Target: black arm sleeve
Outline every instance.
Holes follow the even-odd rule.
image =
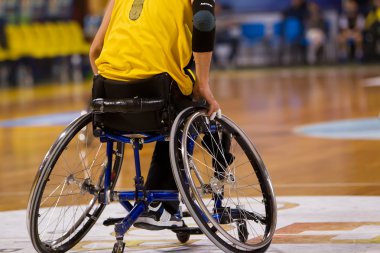
[[[193,46],[193,52],[209,52],[213,51],[215,42],[215,30],[216,26],[215,11],[215,0],[194,0],[193,5],[193,36],[192,40]]]

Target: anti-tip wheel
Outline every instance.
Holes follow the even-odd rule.
[[[125,244],[124,242],[120,241],[119,243],[119,241],[115,243],[113,248],[112,253],[122,253],[124,252]]]
[[[190,234],[184,233],[177,233],[176,235],[178,240],[182,243],[184,243],[188,242],[190,238]]]

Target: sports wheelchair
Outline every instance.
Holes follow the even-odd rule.
[[[58,138],[45,157],[39,169],[32,188],[28,205],[28,230],[33,245],[38,252],[66,252],[76,245],[89,231],[97,221],[105,207],[112,202],[119,202],[127,212],[126,218],[105,220],[104,225],[115,225],[116,242],[112,252],[123,253],[125,248],[124,235],[152,201],[180,201],[187,207],[183,212],[180,208],[177,214],[179,218],[192,217],[198,227],[191,228],[186,226],[172,229],[181,243],[186,243],[192,234],[205,234],[211,242],[225,252],[265,252],[271,243],[275,231],[277,215],[276,202],[271,180],[259,154],[245,133],[230,119],[225,116],[211,120],[206,114],[207,110],[203,105],[195,104],[177,113],[173,113],[169,94],[173,83],[162,85],[158,94],[141,98],[132,93],[130,98],[99,98],[93,100],[91,110],[72,122]],[[144,143],[169,141],[171,165],[178,191],[146,190],[141,172],[139,151],[143,148]],[[133,147],[136,173],[134,180],[136,188],[132,191],[116,191],[115,188],[123,162],[125,146],[129,144]],[[111,118],[123,117],[133,122],[120,127],[120,123],[113,127]],[[149,124],[142,122],[148,118],[152,120]]]

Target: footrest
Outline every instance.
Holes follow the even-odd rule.
[[[203,233],[199,228],[187,227],[181,227],[179,228],[175,228],[171,229],[174,233],[178,234],[182,233],[180,234],[189,234],[196,235],[203,234]]]
[[[118,223],[122,222],[124,218],[109,218],[103,222],[104,227],[105,226],[109,226],[114,225],[117,223]]]

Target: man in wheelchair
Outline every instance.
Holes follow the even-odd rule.
[[[79,243],[95,224],[106,207],[112,202],[119,202],[128,213],[121,219],[110,218],[102,222],[104,226],[114,225],[116,241],[112,253],[122,253],[125,247],[124,236],[132,225],[153,230],[170,229],[181,243],[189,242],[190,235],[205,234],[213,244],[226,252],[245,252],[264,253],[270,245],[276,228],[277,206],[271,180],[262,159],[249,138],[231,119],[221,113],[220,108],[209,87],[209,73],[215,34],[214,0],[110,0],[101,26],[91,47],[90,60],[94,73],[92,110],[73,121],[59,136],[47,153],[40,166],[34,181],[28,203],[28,231],[34,248],[40,253],[51,253],[66,252]],[[119,191],[115,189],[124,158],[126,143],[133,147],[135,166],[135,189],[128,191]],[[142,178],[139,153],[145,143],[156,143],[146,184]],[[198,226],[186,226],[181,217],[191,218]],[[183,213],[179,207],[179,200],[187,207]],[[190,69],[194,60],[196,67],[196,75]],[[202,106],[196,101],[205,101]]]
[[[219,105],[212,93],[209,86],[209,74],[215,37],[215,19],[214,12],[215,0],[186,0],[152,1],[136,0],[132,1],[118,0],[110,0],[103,21],[91,47],[90,54],[90,62],[94,73],[93,94],[93,99],[119,99],[127,97],[142,97],[147,98],[164,97],[172,110],[168,115],[157,115],[153,112],[131,115],[108,115],[96,116],[95,122],[109,129],[117,131],[149,131],[162,129],[163,118],[175,116],[184,109],[193,105],[193,99],[205,99],[208,106],[208,116],[214,117],[221,114]],[[146,190],[177,190],[171,169],[168,142],[157,142],[153,155],[149,172],[145,186]],[[185,226],[183,222],[174,215],[177,211],[179,203],[167,202],[153,202],[148,206],[148,210],[140,216],[134,226],[151,229],[162,229]],[[194,75],[191,68],[195,60],[196,74]]]

